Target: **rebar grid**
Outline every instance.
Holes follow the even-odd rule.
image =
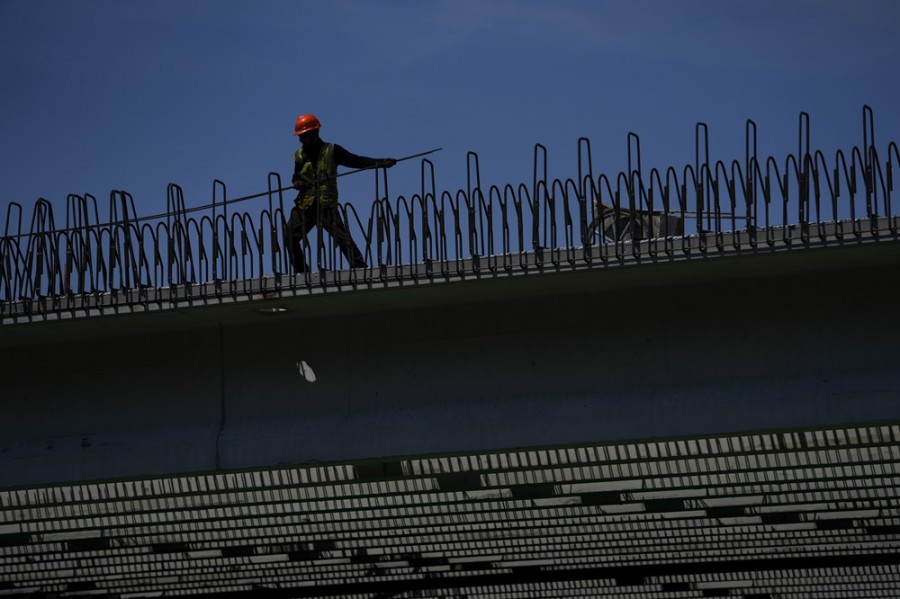
[[[339,207],[369,266],[354,273],[352,281],[363,284],[388,277],[434,277],[483,266],[506,271],[538,262],[607,264],[642,254],[676,256],[732,244],[759,247],[810,243],[827,235],[857,237],[864,231],[896,236],[891,197],[894,173],[900,163],[897,142],[889,142],[884,157],[876,150],[872,109],[863,107],[863,146],[836,152],[832,161],[809,147],[809,115],[800,113],[798,150],[781,161],[757,155],[756,123],[747,120],[744,161],[709,161],[707,125],[697,124],[695,164],[644,171],[638,135],[628,134],[628,168],[613,177],[592,172],[590,140],[579,138],[576,179],[548,179],[548,152],[540,143],[535,145],[532,184],[482,186],[478,154],[468,152],[466,188],[453,192],[436,190],[434,162],[421,158],[421,193],[389,199],[386,170],[375,171],[376,198],[367,216],[348,203]],[[136,300],[127,292],[159,290],[196,298],[225,295],[236,290],[265,291],[273,276],[279,288],[301,289],[323,284],[329,274],[347,268],[340,250],[316,232],[302,240],[306,256],[314,256],[311,272],[293,274],[285,240],[285,225],[292,207],[277,173],[268,174],[268,192],[229,200],[224,182],[214,181],[211,205],[188,209],[180,186],[168,185],[166,213],[147,217],[138,216],[132,195],[119,189],[110,192],[108,219],[101,222],[97,198],[89,194],[67,196],[65,226],[57,226],[51,203],[43,198],[36,201],[26,228],[21,204],[10,203],[0,244],[0,314],[47,313],[90,304],[148,301],[146,295]],[[263,206],[237,211],[236,204],[262,198]]]

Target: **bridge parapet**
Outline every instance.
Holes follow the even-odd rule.
[[[696,162],[681,168],[643,170],[638,136],[628,135],[628,169],[613,177],[593,172],[589,139],[579,138],[577,176],[569,179],[549,179],[546,147],[535,145],[532,184],[482,187],[478,154],[467,155],[467,187],[454,193],[436,190],[433,162],[421,160],[421,194],[388,200],[386,174],[376,173],[376,186],[382,181],[385,197],[374,202],[366,218],[351,205],[342,206],[344,217],[362,243],[369,268],[348,271],[340,253],[315,234],[303,240],[307,254],[316,256],[311,272],[293,275],[282,234],[289,211],[278,174],[271,173],[268,193],[228,200],[224,182],[215,181],[211,205],[187,209],[180,187],[169,185],[167,212],[140,218],[130,193],[111,191],[108,221],[101,222],[96,197],[69,195],[65,227],[57,227],[50,202],[38,200],[28,230],[23,226],[21,205],[10,205],[0,246],[0,318],[6,324],[224,302],[446,281],[461,278],[554,272],[568,269],[597,268],[867,242],[897,237],[897,221],[892,206],[893,179],[900,165],[898,146],[892,141],[881,154],[875,147],[872,109],[863,108],[863,145],[829,158],[809,146],[809,116],[801,112],[799,150],[781,161],[756,155],[756,124],[747,120],[744,161],[710,161],[706,126],[698,123]],[[266,204],[259,210],[240,212],[234,208],[243,201],[262,197]]]

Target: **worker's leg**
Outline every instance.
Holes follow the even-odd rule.
[[[291,210],[290,218],[285,227],[285,243],[294,271],[301,274],[309,269],[305,259],[304,245],[308,245],[307,236],[309,232],[316,224],[316,212],[313,206],[302,211],[296,206]]]
[[[368,267],[360,250],[354,241],[342,217],[340,208],[332,206],[322,208],[322,226],[331,235],[334,245],[340,249],[351,268],[363,268]]]

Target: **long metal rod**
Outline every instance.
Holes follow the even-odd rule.
[[[293,185],[283,187],[227,200],[228,205],[268,196],[275,193],[293,190]],[[396,159],[399,162],[429,155],[442,150],[442,146],[430,150]],[[381,168],[382,167],[366,167],[343,172],[333,175],[335,179],[365,171]],[[212,205],[210,204],[184,209],[182,213],[191,213],[209,209]],[[142,218],[138,220],[153,220],[167,217],[166,213]],[[326,180],[333,178],[329,177],[324,179]]]
[[[294,189],[292,185],[276,189],[228,200],[228,204],[232,204],[265,196],[278,192],[287,191]],[[369,170],[377,169],[382,167],[374,166],[355,169],[336,174],[332,177],[326,177],[321,180],[325,181],[346,176]],[[426,151],[396,159],[397,162],[404,161],[429,155],[442,150],[443,148],[439,147]],[[191,211],[205,209],[207,206],[196,207],[189,210]]]

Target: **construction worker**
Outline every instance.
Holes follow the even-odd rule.
[[[307,235],[315,225],[328,232],[335,246],[339,248],[352,268],[364,268],[368,265],[343,220],[338,203],[337,167],[364,168],[392,167],[397,161],[392,158],[376,159],[353,154],[338,144],[326,143],[319,137],[320,121],[313,114],[303,114],[296,119],[295,130],[301,145],[294,153],[293,187],[299,191],[286,228],[286,239],[294,270],[298,273],[306,272],[309,268],[304,256],[303,245]]]

